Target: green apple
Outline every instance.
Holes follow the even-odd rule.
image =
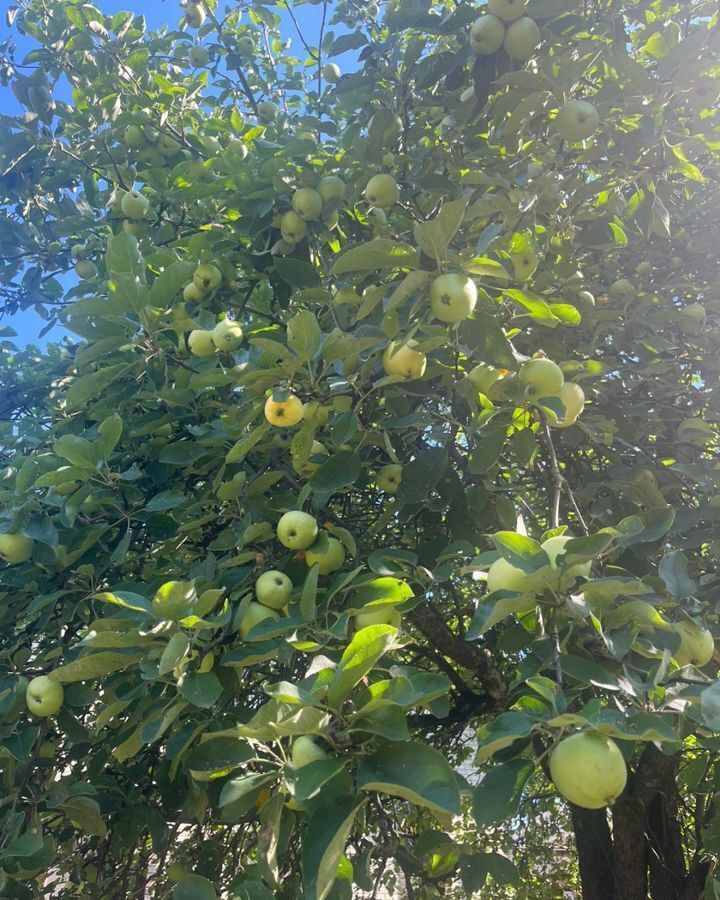
[[[537,268],[538,264],[538,259],[536,255],[529,251],[524,251],[517,253],[511,253],[510,258],[512,263],[515,279],[520,282],[525,282],[533,275]]]
[[[382,209],[386,209],[397,203],[399,196],[399,188],[394,178],[388,174],[383,173],[372,176],[369,180],[365,189],[365,196],[368,202],[373,206]]]
[[[196,69],[207,65],[209,61],[209,54],[206,48],[202,46],[197,45],[190,47],[189,56],[189,61]]]
[[[346,192],[346,184],[339,176],[328,175],[321,178],[317,189],[322,199],[323,203],[327,204],[334,200],[340,200],[344,199]]]
[[[395,628],[399,628],[401,621],[401,613],[392,605],[386,604],[386,605],[374,607],[368,607],[367,611],[354,614],[355,627],[357,630],[374,625],[390,625]]]
[[[255,593],[258,602],[272,609],[280,610],[286,607],[293,589],[292,580],[285,574],[277,570],[269,570],[260,575],[255,583]]]
[[[142,148],[138,154],[138,160],[142,163],[148,166],[157,168],[165,166],[165,158],[157,147],[148,145]]]
[[[327,575],[340,569],[343,565],[345,561],[345,549],[342,543],[334,537],[328,537],[327,542],[323,541],[319,541],[306,550],[305,555],[305,561],[309,568],[318,563],[320,575]],[[318,544],[322,545],[317,549],[315,549]]]
[[[435,278],[430,287],[430,303],[432,312],[440,321],[448,323],[457,323],[469,317],[473,311],[477,301],[477,289],[475,283],[467,276],[456,273],[447,273]]]
[[[142,221],[132,221],[128,219],[124,219],[122,225],[123,232],[126,234],[137,237],[144,235],[147,231],[147,223]]]
[[[49,676],[39,676],[34,678],[29,682],[26,692],[26,701],[29,711],[39,717],[48,717],[57,714],[62,706],[64,698],[64,689],[62,684]]]
[[[237,350],[241,346],[243,339],[243,330],[239,323],[228,319],[224,319],[217,323],[211,333],[213,342],[218,350],[231,351]]]
[[[612,804],[624,790],[627,779],[627,770],[624,758],[617,744],[610,738],[599,733],[587,731],[575,734],[561,741],[555,747],[549,759],[550,777],[563,798],[578,806],[589,809],[598,809]]]
[[[280,224],[280,230],[284,240],[293,245],[299,243],[307,235],[307,226],[305,220],[298,215],[295,211],[291,210],[283,214]]]
[[[636,293],[636,289],[628,279],[622,278],[618,279],[611,285],[610,290],[611,295],[621,299],[628,300],[634,297]]]
[[[553,569],[561,569],[562,573],[561,578],[561,584],[569,584],[579,577],[589,577],[591,569],[591,562],[589,561],[568,565],[562,560],[558,564],[558,558],[565,552],[566,544],[574,538],[571,536],[563,535],[553,537],[548,539],[541,544],[542,548],[550,559],[550,563]]]
[[[493,562],[487,573],[487,589],[488,593],[501,590],[511,591],[519,593],[526,593],[530,590],[529,576],[519,568],[513,566],[502,557]]]
[[[378,472],[375,479],[378,488],[382,491],[388,494],[396,494],[399,488],[401,482],[403,466],[399,464],[391,464],[384,465]]]
[[[390,343],[383,353],[382,362],[386,374],[391,375],[395,374],[402,375],[409,380],[421,378],[425,371],[427,360],[426,354],[413,348],[417,346],[417,341],[410,340],[403,344],[394,341]]]
[[[186,6],[185,15],[185,19],[188,26],[192,28],[200,28],[204,23],[206,19],[206,10],[201,6],[190,3]]]
[[[518,382],[526,388],[526,394],[542,397],[555,395],[559,393],[564,383],[564,376],[559,366],[550,359],[540,357],[527,360],[522,365],[518,374]]]
[[[647,260],[642,260],[636,267],[635,271],[637,275],[642,276],[640,277],[649,275],[652,271],[652,266],[651,262]]]
[[[293,767],[297,769],[307,765],[312,762],[324,759],[328,756],[315,742],[310,736],[300,736],[294,740],[292,747],[291,758]]]
[[[470,370],[467,377],[476,390],[486,395],[490,389],[500,378],[500,371],[494,367],[485,363],[481,363]]]
[[[90,260],[79,260],[75,267],[75,271],[79,278],[86,280],[92,279],[96,277],[98,273],[97,265]]]
[[[680,667],[691,665],[702,669],[713,657],[715,649],[714,639],[710,631],[689,620],[682,620],[672,625],[672,629],[680,638],[680,645],[673,655],[674,659]]]
[[[186,615],[196,595],[194,583],[186,581],[169,581],[160,586],[153,597],[152,604],[153,611],[159,619],[168,620],[177,620]]]
[[[562,419],[558,419],[552,410],[547,409],[545,410],[549,426],[557,428],[566,428],[573,424],[581,414],[584,408],[585,400],[585,395],[583,390],[578,384],[571,382],[565,382],[557,395],[565,407],[565,413]]]
[[[340,79],[341,71],[338,65],[334,63],[328,63],[323,66],[322,71],[323,78],[330,84],[335,84]]]
[[[589,138],[597,129],[599,125],[599,114],[596,108],[592,103],[582,100],[571,100],[562,106],[555,120],[555,129],[558,135],[565,141],[574,142]]]
[[[191,869],[177,861],[173,861],[167,866],[166,873],[169,881],[175,884],[179,883],[192,874]]]
[[[198,266],[193,275],[193,281],[197,288],[205,294],[209,293],[219,288],[222,282],[222,273],[215,265],[207,263]]]
[[[267,101],[263,101],[258,104],[258,116],[260,121],[267,124],[275,120],[278,114],[278,108],[271,102]]]
[[[246,639],[251,630],[262,621],[279,617],[279,613],[273,609],[252,600],[248,605],[248,607],[239,626],[239,632],[242,639]]]
[[[488,0],[488,8],[489,12],[495,15],[505,23],[513,22],[525,14],[527,9],[529,0]]]
[[[123,135],[124,142],[130,149],[139,149],[147,143],[142,127],[135,124],[131,124],[125,128]]]
[[[304,403],[304,421],[319,427],[324,426],[328,422],[330,410],[328,406],[322,405],[318,400],[311,400]]]
[[[150,205],[148,198],[136,190],[130,190],[123,195],[121,205],[122,212],[128,219],[135,220],[140,220],[144,219],[149,209]]]
[[[236,46],[238,55],[242,58],[246,60],[253,58],[256,54],[256,44],[252,37],[245,35],[239,38]]]
[[[382,147],[389,147],[396,144],[403,132],[403,124],[402,120],[399,116],[394,115],[388,124],[384,128],[381,139]],[[370,119],[369,129],[373,129],[373,122],[375,115]]]
[[[180,142],[170,135],[165,134],[161,134],[158,139],[157,144],[157,148],[166,159],[174,156],[183,148]],[[194,48],[198,50],[203,48]]]
[[[0,534],[0,559],[10,564],[17,564],[25,562],[31,558],[34,545],[34,541],[30,538],[22,534],[14,533],[9,534]]]
[[[183,299],[187,302],[198,302],[204,299],[205,293],[197,287],[193,280],[183,288]]]
[[[240,159],[245,159],[248,155],[249,151],[247,145],[240,138],[231,138],[228,142],[227,147],[229,152]]]
[[[277,537],[281,544],[287,548],[297,550],[306,549],[312,545],[318,536],[318,525],[314,517],[302,511],[289,511],[282,516],[277,525]]]
[[[301,188],[293,194],[291,202],[294,210],[300,218],[306,221],[314,221],[318,219],[322,211],[323,201],[322,197],[319,192],[311,188]]]
[[[197,329],[190,332],[187,342],[191,353],[195,356],[200,357],[211,357],[216,353],[217,349],[213,339],[213,332],[207,330]]]
[[[510,24],[506,30],[503,45],[506,52],[511,58],[524,62],[531,58],[541,41],[541,35],[539,27],[533,19],[523,16]]]
[[[474,53],[481,56],[494,54],[502,47],[505,34],[505,27],[501,19],[494,15],[481,15],[472,25],[469,35],[469,44]]]

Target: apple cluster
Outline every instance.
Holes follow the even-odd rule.
[[[290,250],[308,236],[308,223],[321,222],[324,228],[331,231],[338,226],[338,209],[346,194],[346,183],[336,175],[324,175],[318,182],[316,187],[299,187],[293,194],[290,201],[291,208],[282,214],[279,223],[282,238]]]

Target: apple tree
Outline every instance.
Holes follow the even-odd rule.
[[[0,895],[9,898],[340,899],[358,896],[555,898],[565,891],[592,900],[679,900],[720,896],[718,783],[720,554],[718,196],[718,9],[708,0],[489,0],[487,6],[444,0],[265,2],[190,2],[159,31],[148,30],[141,10],[105,15],[102,2],[20,0],[10,7],[0,69],[23,111],[1,117],[0,331],[0,776]],[[15,346],[11,316],[31,309],[69,335],[43,348]],[[17,33],[33,48],[21,57],[14,48]]]

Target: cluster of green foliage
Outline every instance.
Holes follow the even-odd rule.
[[[0,895],[193,900],[342,899],[386,888],[409,897],[554,897],[577,888],[587,900],[719,897],[720,812],[717,808],[720,693],[712,633],[718,633],[720,292],[717,281],[720,43],[715,4],[699,0],[490,0],[488,9],[442,0],[314,0],[318,33],[304,35],[288,3],[188,2],[177,25],[149,33],[140,13],[108,15],[84,0],[20,0],[8,19],[35,47],[22,61],[13,59],[12,37],[1,46],[0,74],[23,106],[23,115],[0,117],[0,309],[7,315],[31,307],[73,336],[44,350],[16,348],[10,326],[0,336],[0,779]],[[299,30],[290,46],[279,30],[289,18]],[[356,62],[344,75],[334,60],[351,51]]]

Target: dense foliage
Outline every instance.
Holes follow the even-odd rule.
[[[711,632],[718,633],[720,290],[718,283],[719,36],[715,4],[699,0],[490,0],[489,8],[431,0],[313,2],[315,30],[307,34],[285,3],[187,3],[183,21],[149,33],[139,12],[110,15],[82,0],[20,0],[8,23],[35,44],[28,56],[15,60],[12,34],[1,47],[0,71],[25,113],[0,118],[0,306],[6,317],[31,307],[72,336],[45,349],[17,349],[7,317],[0,347],[0,763],[0,892],[3,897],[166,898],[189,900],[376,896],[553,898],[573,889],[589,900],[718,897],[720,690]]]

